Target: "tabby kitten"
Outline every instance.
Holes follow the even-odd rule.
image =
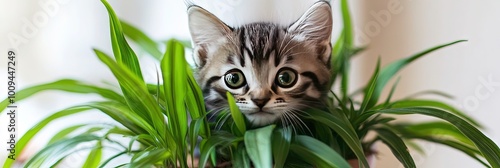
[[[194,48],[194,55],[198,66],[197,79],[203,91],[208,111],[216,111],[228,108],[226,94],[227,90],[236,98],[236,103],[240,110],[254,126],[261,126],[270,124],[280,120],[288,125],[300,120],[297,115],[303,109],[319,103],[329,89],[327,85],[330,79],[330,64],[332,20],[332,15],[330,6],[327,2],[321,1],[314,4],[294,23],[287,27],[271,23],[252,23],[237,27],[231,27],[227,25],[211,13],[198,6],[192,6],[188,8],[190,30]]]

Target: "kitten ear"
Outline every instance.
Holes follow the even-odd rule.
[[[293,24],[288,28],[288,31],[298,38],[302,38],[306,41],[313,41],[318,47],[318,54],[322,56],[322,60],[326,63],[330,59],[331,45],[330,46],[331,41],[332,25],[333,24],[332,17],[331,7],[327,2],[323,1],[319,1],[314,4],[302,15],[300,19]]]
[[[229,27],[214,15],[213,14],[198,6],[191,6],[188,10],[189,27],[193,42],[197,45],[210,44],[221,40],[226,38],[228,34],[232,32],[231,28]]]
[[[310,40],[315,40],[323,42],[324,41],[330,41],[330,38],[332,30],[332,14],[330,5],[324,1],[319,1],[314,4],[302,15],[300,19],[290,26],[288,29],[289,32],[297,33],[297,35],[302,35],[306,38]]]
[[[195,61],[197,64],[202,66],[206,63],[208,55],[207,50],[208,45],[215,44],[223,42],[228,39],[229,36],[232,31],[233,30],[229,27],[214,15],[213,14],[198,6],[192,6],[188,8],[188,15],[190,32],[192,39],[193,46],[195,50]]]

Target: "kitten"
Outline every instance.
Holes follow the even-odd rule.
[[[194,48],[194,56],[198,65],[197,74],[198,82],[201,86],[209,112],[228,108],[226,93],[228,90],[236,99],[236,104],[252,125],[257,126],[272,124],[279,120],[286,124],[291,124],[299,119],[297,114],[303,109],[319,103],[329,89],[327,85],[330,79],[330,64],[332,20],[331,6],[326,2],[320,1],[314,4],[294,23],[287,27],[276,24],[261,22],[248,24],[237,27],[228,26],[214,15],[198,6],[191,6],[188,10],[190,31]]]

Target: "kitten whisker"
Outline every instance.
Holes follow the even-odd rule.
[[[290,115],[293,116],[294,116],[294,117],[297,121],[298,125],[301,127],[302,131],[305,131],[303,127],[302,127],[303,125],[306,129],[308,133],[309,132],[311,136],[312,134],[312,132],[302,119],[296,114],[298,112],[296,108],[295,110],[291,111]]]

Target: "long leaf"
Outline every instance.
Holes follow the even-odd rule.
[[[172,155],[172,153],[168,150],[163,148],[159,148],[159,149],[148,150],[142,151],[138,154],[139,156],[133,159],[130,164],[130,167],[148,167],[154,165],[159,162],[161,162],[171,157]]]
[[[236,103],[234,98],[230,92],[227,92],[226,95],[228,103],[230,108],[231,116],[233,119],[239,131],[239,133],[244,133],[246,130],[245,120],[243,115],[240,111]]]
[[[251,163],[249,157],[245,148],[241,143],[237,149],[236,148],[236,153],[234,154],[232,163],[231,163],[233,167],[242,168],[251,168]]]
[[[170,128],[178,147],[174,156],[174,158],[178,159],[182,167],[187,166],[185,150],[186,146],[186,140],[188,121],[186,103],[186,97],[188,90],[187,71],[187,62],[185,61],[184,48],[180,43],[175,40],[170,40],[167,44],[167,50],[161,62],[161,67],[163,79],[163,85],[166,101],[167,117]]]
[[[86,126],[86,124],[79,124],[81,125],[76,125],[69,127],[66,128],[60,131],[56,134],[49,140],[48,144],[50,144],[57,141],[62,139],[66,137],[67,135],[84,126]]]
[[[402,125],[399,127],[404,127],[406,131],[410,131],[414,134],[422,136],[428,136],[439,137],[443,139],[452,139],[461,143],[466,144],[472,146],[474,146],[473,142],[468,138],[466,136],[450,123],[441,121],[437,121],[435,122],[427,122],[415,124]]]
[[[421,106],[426,107],[430,107],[439,108],[453,113],[464,119],[472,124],[477,127],[482,128],[482,126],[475,120],[467,115],[463,112],[443,102],[438,101],[436,100],[416,99],[409,99],[407,100],[403,100],[392,102],[391,105],[392,108],[413,107]]]
[[[367,85],[367,88],[365,88],[365,92],[363,101],[359,111],[362,113],[363,112],[367,109],[368,109],[372,108],[369,105],[369,101],[372,97],[375,90],[376,83],[378,79],[380,66],[380,57],[379,57],[376,68],[370,80]]]
[[[292,132],[291,129],[284,128],[286,129],[279,129],[273,132],[272,143],[272,150],[274,158],[274,166],[277,168],[283,168],[287,159],[290,148],[292,136]]]
[[[399,125],[393,126],[385,125],[390,128],[396,130],[400,133],[402,138],[411,140],[412,139],[418,139],[427,141],[447,146],[453,148],[462,152],[473,158],[482,164],[486,167],[491,167],[478,157],[482,157],[481,153],[472,142],[468,143],[464,143],[454,137],[444,136],[440,133],[431,133],[434,131],[422,131],[414,129],[404,125]],[[425,122],[424,125],[433,125],[433,121],[427,124]],[[422,148],[417,150],[423,152]],[[440,124],[444,122],[442,122],[437,125],[438,129]],[[447,124],[451,126],[451,124],[446,123]],[[410,140],[406,142],[411,142]],[[454,134],[456,133],[451,133]]]
[[[200,88],[198,84],[197,84],[192,71],[187,67],[185,67],[189,70],[186,70],[187,74],[188,84],[188,95],[187,93],[186,103],[188,107],[188,109],[192,118],[195,119],[202,117],[203,120],[202,123],[200,131],[200,135],[205,138],[206,138],[211,135],[210,134],[210,130],[208,121],[206,117],[205,117],[207,113],[206,110],[204,99],[204,97]]]
[[[226,135],[224,136],[220,135],[216,135],[209,137],[206,142],[202,146],[200,150],[201,156],[200,154],[199,165],[198,167],[205,167],[207,163],[208,159],[216,147],[226,147],[237,141],[238,141],[238,139],[232,135]]]
[[[40,151],[34,156],[26,163],[25,167],[51,167],[58,163],[61,159],[80,149],[75,149],[82,143],[89,142],[99,140],[102,138],[94,135],[81,135],[65,140],[59,141],[48,146],[44,148]]]
[[[100,110],[100,111],[114,119],[116,121],[124,126],[133,132],[138,135],[142,134],[146,134],[152,136],[155,141],[147,141],[149,142],[140,141],[148,144],[155,143],[155,146],[167,146],[166,143],[168,143],[172,136],[169,132],[161,132],[163,133],[158,132],[156,128],[152,124],[148,122],[137,114],[131,111],[126,105],[114,102],[107,101],[103,102],[96,102],[90,103],[85,106]],[[167,140],[163,139],[164,136]]]
[[[42,91],[55,90],[70,92],[74,93],[89,94],[97,94],[105,98],[121,102],[125,102],[123,97],[117,93],[111,90],[99,87],[93,85],[85,84],[79,81],[68,79],[59,80],[54,82],[47,83],[34,86],[21,90],[16,93],[16,101],[20,101]],[[0,115],[9,104],[9,99],[4,99],[0,104]]]
[[[322,167],[343,168],[350,168],[349,163],[345,159],[332,149],[328,146],[320,141],[309,136],[299,135],[292,144],[290,149],[296,154],[301,157],[303,157],[303,160],[317,167]]]
[[[344,42],[344,46],[349,49],[353,48],[353,43],[354,39],[351,17],[350,15],[348,1],[346,0],[341,0],[341,8],[343,24],[343,32]]]
[[[100,0],[106,8],[108,12],[110,23],[110,31],[113,51],[116,61],[123,64],[135,75],[141,80],[143,81],[143,78],[141,70],[138,59],[136,55],[127,42],[123,34],[123,31],[120,22],[111,6],[106,0]]]
[[[86,168],[96,168],[98,167],[100,162],[102,158],[102,146],[101,141],[98,141],[96,147],[93,148],[95,149],[92,149],[88,155],[88,156],[83,166],[81,167]]]
[[[244,137],[244,141],[247,153],[256,168],[272,168],[272,163],[271,136],[274,129],[276,125],[270,125],[265,127],[257,129],[249,130],[245,133]]]
[[[439,109],[424,107],[417,107],[413,108],[403,108],[387,109],[376,111],[380,113],[395,114],[418,114],[430,116],[442,119],[447,121],[458,129],[473,142],[483,155],[492,167],[500,167],[500,149],[492,140],[487,137],[480,131],[475,127],[463,119],[449,112]]]
[[[426,50],[409,57],[396,61],[388,65],[382,69],[379,76],[379,80],[377,82],[374,93],[369,103],[368,104],[369,107],[372,107],[377,103],[380,96],[385,86],[392,77],[403,68],[412,62],[419,58],[439,49],[458,43],[466,41],[467,40],[459,40],[457,41],[437,46]]]
[[[107,159],[103,162],[101,163],[103,164],[99,165],[99,168],[103,168],[111,161],[122,155],[126,154],[127,152],[128,151],[124,151],[119,153],[118,153],[114,155]]]
[[[361,165],[364,165],[365,167],[369,167],[369,165],[358,137],[356,132],[350,123],[345,116],[340,113],[329,113],[321,111],[313,110],[309,110],[307,115],[303,117],[308,118],[316,122],[322,123],[324,125],[329,127],[337,133],[343,139],[358,158]]]
[[[41,129],[45,128],[46,125],[50,123],[54,120],[70,115],[74,114],[88,110],[90,110],[90,108],[77,106],[78,107],[72,107],[55,113],[44,119],[30,129],[20,138],[16,144],[15,150],[18,151],[23,151],[23,150],[26,145]],[[3,167],[11,167],[11,164],[12,166],[14,160],[8,159],[6,159],[4,164]]]
[[[120,21],[123,31],[123,33],[133,41],[139,45],[143,50],[147,52],[156,59],[161,60],[162,56],[163,56],[162,52],[158,49],[158,44],[140,30],[128,23],[123,21]]]
[[[414,161],[407,147],[401,138],[393,132],[391,130],[383,128],[379,128],[374,130],[377,132],[378,136],[382,141],[384,143],[388,146],[396,158],[407,168],[415,168],[416,166]]]
[[[166,131],[165,127],[166,123],[165,124],[164,116],[159,107],[152,95],[150,95],[144,82],[134,75],[127,68],[120,64],[118,64],[105,54],[98,50],[94,50],[96,54],[102,62],[106,64],[110,69],[119,82],[123,90],[127,93],[125,96],[130,109],[148,122],[152,124],[156,131],[160,133],[160,140],[164,141],[166,137],[163,136]]]

